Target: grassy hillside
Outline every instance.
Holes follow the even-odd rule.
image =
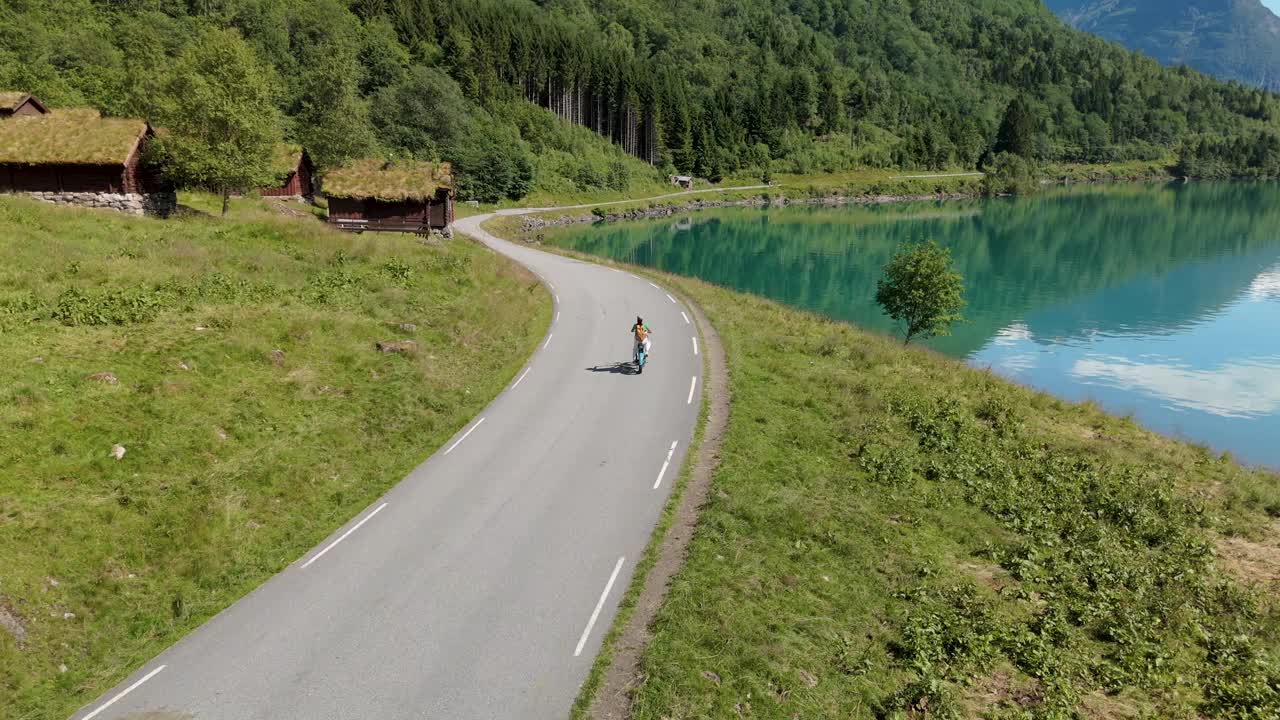
[[[1143,430],[1130,421],[1021,388],[950,360],[833,322],[686,278],[665,278],[701,303],[727,347],[733,405],[719,469],[688,556],[653,629],[634,703],[636,718],[754,717],[759,718],[1271,718],[1280,715],[1280,479]]]
[[[460,427],[508,382],[549,322],[549,304],[532,276],[467,241],[430,246],[411,236],[338,234],[309,219],[280,218],[252,199],[236,202],[234,223],[194,218],[161,222],[0,199],[0,487],[0,718],[61,719],[160,650],[291,562],[398,480]],[[404,354],[377,352],[378,340],[413,340],[418,351]]]

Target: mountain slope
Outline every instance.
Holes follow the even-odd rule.
[[[1217,77],[1280,91],[1280,19],[1257,0],[1045,0],[1047,6],[1072,26],[1142,52],[1168,65],[1185,64]]]

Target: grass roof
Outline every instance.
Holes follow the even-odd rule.
[[[302,149],[300,145],[285,143],[277,143],[274,148],[271,163],[272,170],[283,182],[288,175],[296,170],[302,155]]]
[[[440,188],[452,188],[453,181],[450,163],[433,163],[410,161],[387,163],[380,160],[360,160],[323,174],[323,192],[330,197],[349,198],[372,198],[389,201],[420,200],[433,197]]]
[[[26,97],[29,93],[13,91],[0,91],[0,108],[13,108]]]
[[[44,164],[124,165],[146,131],[147,124],[141,119],[102,118],[96,110],[84,108],[55,110],[46,115],[10,118],[0,122],[0,163],[37,165]]]

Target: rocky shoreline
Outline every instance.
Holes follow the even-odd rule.
[[[542,228],[608,221],[636,220],[662,218],[705,209],[733,207],[781,207],[789,205],[830,206],[853,205],[875,205],[910,202],[951,201],[981,198],[984,194],[976,189],[968,192],[912,194],[881,194],[853,195],[839,194],[790,198],[783,195],[770,196],[764,193],[753,197],[734,200],[713,200],[691,199],[682,203],[661,204],[610,211],[606,205],[573,214],[554,216],[525,215],[521,231],[526,241],[535,242],[540,240],[532,234]],[[1040,179],[1039,183],[1042,187],[1142,182],[1167,182],[1182,179],[1168,174],[1146,174],[1128,177]]]
[[[933,193],[914,195],[861,195],[857,196],[835,195],[805,198],[769,197],[758,197],[736,200],[691,200],[677,204],[666,204],[621,210],[612,212],[603,207],[587,212],[549,217],[529,215],[523,218],[522,232],[527,235],[542,228],[607,221],[639,220],[669,217],[682,213],[707,209],[733,207],[781,207],[789,205],[817,205],[830,206],[853,205],[875,205],[906,202],[927,201],[953,201],[980,197],[980,193]]]

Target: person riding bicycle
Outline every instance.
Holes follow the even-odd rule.
[[[642,345],[647,356],[651,354],[651,337],[652,331],[644,322],[641,316],[637,316],[636,322],[631,329],[634,338],[633,353],[633,360],[638,360],[638,356],[637,349]]]

